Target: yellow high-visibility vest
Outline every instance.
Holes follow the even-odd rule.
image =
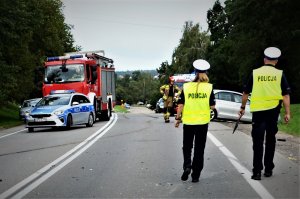
[[[163,99],[166,100],[169,96],[170,85],[168,84],[161,86],[160,89],[160,93],[163,94]],[[174,94],[173,98],[175,95],[176,90],[178,94],[177,95],[179,96],[181,92],[180,88],[176,85],[174,83],[173,88],[173,96]],[[168,92],[165,92],[166,91]]]
[[[206,124],[210,122],[210,97],[212,90],[212,84],[208,83],[200,82],[202,83],[194,82],[188,82],[190,83],[185,83],[183,86],[184,95],[185,97],[185,101],[183,110],[182,115],[182,120],[183,124],[193,125]]]
[[[271,66],[263,66],[259,68],[254,70],[253,71],[253,85],[251,97],[250,110],[252,112],[267,110],[274,108],[278,106],[279,102],[283,97],[282,98],[281,82],[282,74],[282,70],[279,70]]]

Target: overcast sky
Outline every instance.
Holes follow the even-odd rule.
[[[165,61],[171,63],[171,59],[173,51],[177,47],[182,36],[182,32],[185,21],[193,21],[194,24],[199,23],[203,31],[207,29],[206,15],[208,10],[212,8],[215,0],[62,0],[64,7],[63,11],[65,16],[66,23],[74,26],[72,31],[75,41],[75,45],[81,46],[83,51],[100,50],[105,50],[105,56],[113,59],[117,71],[136,70],[154,70],[160,67],[161,63]]]

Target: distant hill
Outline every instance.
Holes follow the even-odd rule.
[[[127,74],[131,75],[133,72],[138,71],[136,70],[131,71],[127,70],[128,71],[116,71],[116,73],[118,76],[122,75],[120,76],[125,76]],[[153,76],[159,75],[158,74],[156,70],[138,70],[142,73],[149,73]]]

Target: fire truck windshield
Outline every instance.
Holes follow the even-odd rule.
[[[83,64],[67,64],[65,69],[64,67],[63,69],[62,65],[57,65],[49,66],[45,68],[45,77],[44,82],[47,84],[57,83],[76,82],[80,82],[84,81],[84,68]]]

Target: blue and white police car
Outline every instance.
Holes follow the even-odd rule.
[[[49,95],[42,98],[30,112],[26,117],[26,128],[28,128],[28,132],[33,132],[34,128],[57,127],[61,127],[70,128],[71,126],[82,125],[86,125],[86,127],[92,127],[95,120],[95,112],[93,104],[89,100],[86,96],[80,93],[76,93],[72,90],[57,90],[59,91],[54,91]]]

